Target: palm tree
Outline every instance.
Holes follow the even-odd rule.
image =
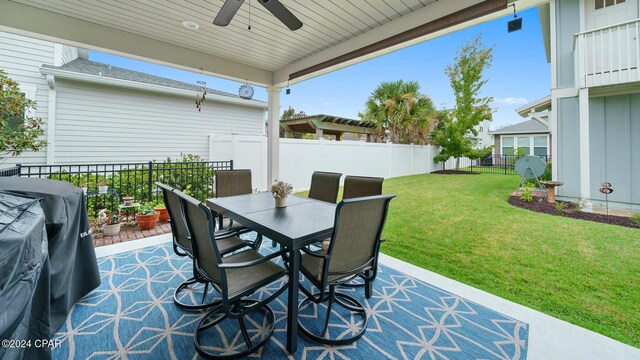
[[[388,82],[382,82],[372,93],[365,104],[366,110],[358,115],[364,120],[377,123],[379,132],[377,138],[386,138],[395,143],[410,143],[423,144],[428,141],[427,135],[436,117],[436,111],[430,98],[419,92],[419,84],[415,81],[404,82],[403,80]]]

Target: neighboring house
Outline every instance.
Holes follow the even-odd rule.
[[[581,199],[587,210],[592,206],[603,206],[604,195],[599,192],[600,184],[605,181],[611,183],[614,191],[608,198],[611,206],[633,210],[640,210],[640,113],[640,43],[637,32],[640,27],[639,0],[552,0],[549,4],[538,7],[548,61],[551,63],[552,84],[551,93],[551,116],[553,177],[565,184],[557,190],[563,199]]]
[[[516,109],[517,114],[529,120],[490,131],[494,148],[494,158],[497,155],[513,155],[517,148],[526,155],[534,155],[543,157],[547,161],[551,161],[551,134],[549,126],[550,101],[550,95]]]
[[[181,153],[198,155],[207,160],[212,153],[215,161],[215,149],[210,149],[209,136],[236,133],[247,135],[264,135],[265,102],[242,99],[236,95],[210,89],[200,112],[195,107],[196,85],[190,84],[89,61],[87,51],[12,34],[0,33],[0,68],[4,69],[12,79],[16,80],[27,97],[37,101],[37,109],[34,115],[43,119],[48,146],[40,152],[29,152],[15,158],[8,159],[4,164],[54,164],[112,162],[136,162],[179,157]]]
[[[550,159],[551,144],[551,137],[549,127],[536,119],[532,119],[523,122],[501,128],[490,132],[493,137],[494,146],[494,155],[512,155],[517,154],[516,149],[525,155],[534,155],[539,156],[546,160]]]
[[[474,148],[479,149],[489,146],[493,145],[492,138],[490,132],[490,128],[491,120],[484,120],[478,125],[474,126],[474,128],[477,132],[479,134],[476,136],[471,133],[467,133],[467,137],[475,141]]]

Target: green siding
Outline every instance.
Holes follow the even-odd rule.
[[[580,144],[579,137],[579,104],[578,97],[558,99],[558,180],[565,184],[558,188],[558,195],[570,197],[579,197],[580,193],[580,163],[579,148]]]
[[[604,196],[597,192],[601,182],[608,181],[613,185],[614,192],[609,196],[609,200],[622,203],[640,204],[640,146],[637,140],[633,141],[631,139],[640,139],[640,94],[624,95],[590,98],[590,123],[591,191],[593,200],[604,200]]]
[[[573,40],[574,34],[580,32],[580,0],[563,0],[561,1],[556,1],[556,42],[556,68],[557,88],[574,86],[574,61]]]

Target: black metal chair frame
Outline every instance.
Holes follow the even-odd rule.
[[[164,202],[168,213],[171,220],[170,225],[172,233],[172,241],[173,249],[175,254],[182,257],[188,256],[192,259],[193,271],[193,276],[180,284],[174,291],[173,300],[176,305],[181,308],[187,310],[199,310],[218,305],[219,300],[205,303],[208,292],[209,282],[205,279],[201,277],[196,269],[192,249],[187,248],[182,245],[177,238],[178,232],[174,220],[181,219],[184,223],[185,228],[188,228],[183,213],[181,201],[180,214],[176,214],[169,204],[168,193],[174,193],[179,199],[182,193],[178,190],[160,182],[154,183],[162,189]],[[200,304],[188,304],[179,300],[179,294],[192,285],[198,283],[204,284],[203,294],[202,299]],[[216,234],[216,240],[222,240],[239,235],[244,232],[238,231],[218,231]],[[253,248],[255,245],[255,241],[254,244],[248,243],[245,245],[232,248],[227,250],[223,255],[229,254],[245,247],[249,247]],[[186,240],[191,243],[190,235]],[[260,244],[256,245],[259,249]]]
[[[352,297],[336,290],[336,286],[341,286],[358,277],[370,267],[369,285],[365,288],[370,297],[371,290],[370,286],[377,273],[378,254],[380,249],[381,237],[387,217],[389,203],[396,195],[390,194],[342,200],[336,207],[335,224],[331,239],[330,246],[326,254],[318,253],[303,246],[302,251],[311,256],[323,259],[321,280],[316,279],[302,272],[319,291],[315,294],[301,285],[300,288],[307,298],[299,304],[299,310],[311,302],[317,304],[328,301],[327,314],[322,332],[319,336],[309,330],[298,320],[299,328],[302,333],[309,338],[319,343],[330,345],[342,345],[351,343],[361,338],[365,333],[367,326],[367,316],[366,311],[359,301]],[[386,199],[381,224],[376,237],[374,256],[365,263],[356,268],[340,272],[330,272],[329,268],[337,231],[340,225],[340,211],[345,204],[366,201],[375,199]],[[362,329],[353,336],[340,339],[329,339],[325,338],[328,328],[333,302],[353,312],[360,313],[363,317]],[[334,281],[329,281],[329,276],[344,276]]]
[[[225,359],[245,357],[264,345],[273,333],[275,317],[273,311],[267,304],[282,294],[288,288],[287,284],[262,301],[246,300],[242,298],[251,294],[263,286],[273,282],[286,275],[286,272],[274,275],[265,279],[261,282],[231,298],[229,297],[227,279],[225,271],[229,269],[249,268],[271,260],[282,255],[286,250],[282,250],[256,260],[247,262],[224,264],[216,244],[215,219],[211,210],[201,203],[197,203],[198,208],[206,212],[208,231],[217,258],[218,268],[221,274],[221,281],[217,281],[211,278],[202,270],[198,264],[199,255],[197,242],[193,241],[193,248],[195,269],[200,277],[208,282],[222,294],[222,299],[218,305],[209,311],[196,327],[194,338],[194,342],[197,352],[202,356],[208,358],[221,358]],[[229,356],[217,356],[208,352],[198,339],[201,332],[222,322],[228,318],[238,320],[244,340],[247,346],[247,350],[241,353],[236,353]],[[259,344],[253,344],[247,332],[243,317],[249,313],[260,309],[264,309],[271,324],[270,332]],[[192,233],[193,225],[187,220],[188,227]],[[182,202],[190,200],[181,197]],[[190,211],[185,205],[184,207],[186,212]]]

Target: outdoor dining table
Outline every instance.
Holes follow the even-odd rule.
[[[287,349],[291,355],[297,350],[297,328],[300,256],[300,249],[319,240],[330,237],[334,226],[335,204],[293,195],[288,197],[288,205],[283,208],[276,208],[274,200],[270,192],[208,199],[207,204],[213,211],[231,219],[269,238],[289,250],[290,254],[287,325]]]

